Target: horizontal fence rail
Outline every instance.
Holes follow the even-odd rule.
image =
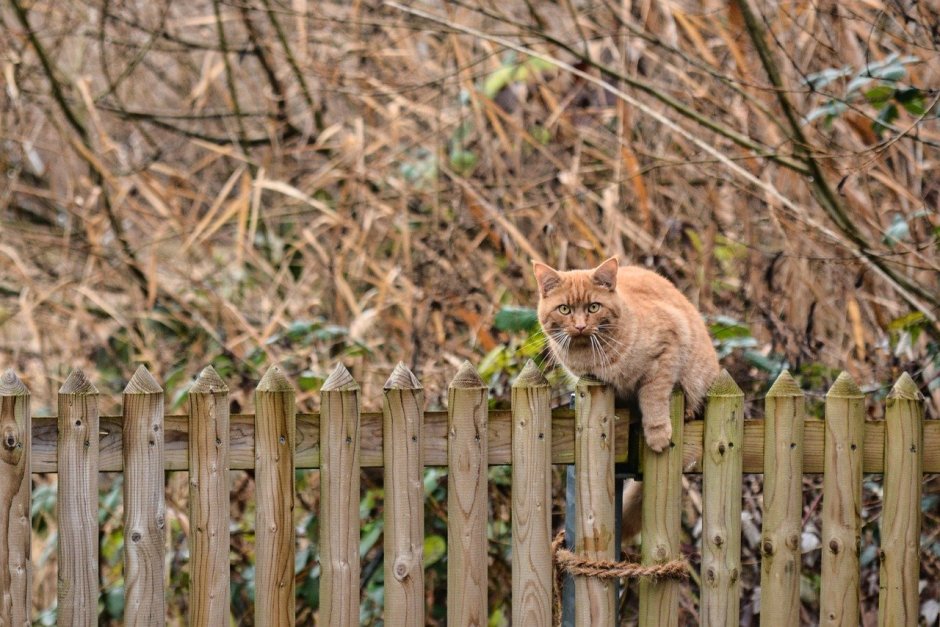
[[[98,472],[125,473],[124,509],[126,624],[164,625],[165,470],[189,470],[190,624],[221,625],[229,623],[229,469],[256,470],[256,625],[289,625],[295,613],[294,470],[320,468],[320,623],[343,626],[359,624],[359,500],[361,468],[385,468],[385,623],[417,627],[425,623],[423,467],[448,467],[447,623],[480,626],[488,621],[487,527],[490,514],[487,465],[512,464],[512,615],[519,624],[548,625],[555,608],[551,579],[551,464],[575,465],[574,552],[589,560],[615,560],[614,464],[627,461],[644,476],[641,557],[644,567],[682,563],[680,516],[684,474],[704,473],[700,620],[707,625],[738,624],[741,554],[741,494],[743,473],[764,473],[761,555],[762,622],[777,625],[799,624],[803,474],[823,472],[821,624],[856,624],[860,611],[861,473],[883,473],[884,489],[879,576],[881,624],[913,624],[917,619],[922,473],[940,471],[940,421],[923,421],[923,401],[913,380],[904,373],[886,399],[885,421],[864,421],[865,397],[847,374],[839,376],[826,398],[825,419],[805,418],[805,396],[789,373],[783,372],[765,396],[765,419],[743,421],[743,393],[725,371],[711,388],[703,419],[683,422],[683,396],[674,393],[670,410],[674,443],[657,454],[640,442],[638,459],[627,459],[630,412],[616,407],[610,387],[585,379],[576,386],[575,409],[550,409],[550,387],[531,361],[513,384],[511,410],[489,410],[487,387],[469,361],[461,366],[449,388],[448,411],[425,411],[420,381],[400,363],[385,385],[382,412],[362,412],[360,386],[340,364],[321,389],[321,414],[297,413],[293,386],[276,366],[268,370],[255,392],[255,413],[229,414],[229,387],[210,366],[203,371],[189,390],[187,415],[165,414],[161,385],[141,366],[123,393],[123,416],[99,416],[100,393],[80,371],[73,371],[58,394],[58,417],[32,417],[27,387],[9,370],[0,380],[0,624],[28,624],[30,604],[30,474],[59,472],[59,624],[95,624],[98,602],[96,499]],[[575,616],[578,624],[617,625],[617,587],[611,579],[575,578]],[[640,624],[675,625],[681,623],[678,580],[641,580],[638,597]]]

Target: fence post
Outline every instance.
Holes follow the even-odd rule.
[[[360,387],[343,365],[339,363],[321,388],[320,440],[321,470],[321,518],[320,541],[321,566],[319,623],[333,627],[351,627],[359,624],[359,586],[360,572],[359,551],[360,529],[359,511],[360,493]]]
[[[672,395],[670,402],[670,419],[672,427],[672,437],[669,447],[660,453],[655,453],[643,442],[641,446],[641,461],[643,472],[642,540],[641,559],[644,565],[661,564],[681,557],[680,537],[681,533],[682,466],[684,419],[684,395],[677,389]],[[639,625],[644,626],[666,627],[678,625],[679,582],[673,581],[654,581],[642,578],[639,587]]]
[[[705,430],[703,448],[703,549],[701,571],[701,617],[703,626],[739,625],[741,538],[743,423],[743,393],[725,369],[709,389],[705,418]]]
[[[30,539],[31,486],[30,457],[31,429],[30,396],[26,387],[10,368],[0,376],[0,481],[0,601],[0,624],[20,626],[31,624],[31,584]]]
[[[881,525],[879,627],[917,625],[919,618],[919,582],[923,448],[923,399],[910,375],[903,373],[887,397],[884,461],[884,492]]]
[[[451,383],[449,389],[448,418],[448,523],[447,624],[463,627],[488,625],[487,600],[487,578],[488,456],[487,427],[488,421],[487,388],[472,364],[465,360]]]
[[[58,465],[57,518],[59,535],[58,542],[58,622],[63,625],[86,626],[97,625],[98,595],[98,470],[99,424],[98,391],[80,369],[74,369],[60,388],[58,395],[57,461]]]
[[[551,390],[548,382],[533,361],[529,360],[512,386],[512,625],[552,625],[552,617],[551,492],[552,483],[551,446]]]
[[[801,536],[804,416],[805,412],[804,395],[791,375],[784,369],[767,393],[765,401],[764,462],[764,510],[761,549],[762,560],[761,577],[761,623],[767,625],[798,625],[800,614],[799,590],[801,557],[800,552]]]
[[[229,561],[230,540],[229,519],[229,390],[212,366],[207,366],[201,373],[189,392],[190,526],[190,563],[191,593],[188,624],[210,627],[226,627],[229,623],[230,590]]]
[[[822,548],[820,618],[820,625],[860,625],[860,573],[859,550],[860,546],[863,449],[864,435],[864,396],[850,375],[843,371],[827,393],[825,415],[824,470],[822,511]]]
[[[269,368],[255,390],[255,461],[257,510],[256,519],[256,566],[255,625],[263,627],[293,624],[295,619],[294,579],[295,557],[294,526],[294,463],[296,412],[294,390],[280,369],[275,365]]]
[[[384,517],[385,624],[406,627],[421,627],[425,624],[424,611],[424,582],[423,559],[424,529],[423,448],[423,415],[424,399],[422,387],[416,377],[403,363],[399,362],[384,386],[383,407],[383,441],[385,498]]]
[[[125,602],[124,623],[126,627],[164,626],[166,613],[164,584],[165,520],[164,448],[164,396],[162,388],[145,367],[140,365],[123,392],[123,407],[124,525],[124,558]]]

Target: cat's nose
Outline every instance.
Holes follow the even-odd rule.
[[[573,326],[578,333],[579,334],[583,334],[584,330],[586,329],[586,325],[581,324],[577,324]]]

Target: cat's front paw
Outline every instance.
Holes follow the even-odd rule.
[[[644,435],[648,446],[655,452],[659,453],[665,450],[670,444],[672,433],[672,427],[670,421],[666,421],[660,424],[644,425]]]

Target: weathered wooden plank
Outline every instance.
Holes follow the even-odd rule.
[[[766,423],[764,446],[766,466],[764,476],[761,583],[761,620],[762,624],[778,626],[799,625],[799,612],[800,552],[802,501],[802,460],[804,409],[804,396],[792,376],[785,370],[769,390],[765,399]]]
[[[616,560],[615,547],[615,512],[613,436],[615,431],[614,397],[612,387],[582,377],[575,388],[576,418],[575,474],[576,480],[575,515],[575,553],[582,557],[597,560]],[[617,617],[616,586],[614,580],[589,577],[575,577],[575,621],[577,625],[615,626]]]
[[[884,491],[881,524],[879,619],[879,627],[898,627],[919,624],[919,592],[922,472],[923,442],[923,399],[911,377],[904,372],[887,397],[885,455],[887,461],[884,479]]]
[[[449,386],[448,497],[448,525],[447,624],[465,627],[481,627],[487,625],[487,545],[486,524],[488,513],[487,458],[487,388],[472,365],[465,361]]]
[[[384,490],[385,494],[384,519],[385,624],[406,627],[421,627],[425,624],[423,551],[424,539],[424,503],[422,447],[422,434],[424,395],[420,384],[412,372],[400,361],[384,385]]]
[[[229,558],[230,541],[229,522],[229,441],[225,436],[229,433],[229,390],[212,366],[207,366],[189,391],[189,426],[192,436],[189,440],[189,456],[193,463],[190,472],[190,587],[189,624],[210,627],[226,627],[230,621]]]
[[[701,620],[703,625],[716,627],[739,624],[742,486],[743,394],[726,370],[722,372],[709,391],[705,417],[705,428],[703,470],[703,512],[701,584]]]
[[[321,518],[320,535],[321,567],[319,624],[341,627],[352,627],[359,624],[359,582],[360,570],[359,553],[360,527],[359,513],[360,483],[360,388],[343,364],[338,364],[321,389],[321,414],[320,431],[324,444],[321,450]]]
[[[291,385],[277,366],[271,366],[255,390],[256,432],[256,495],[257,505],[256,524],[255,625],[262,627],[274,627],[293,624],[295,619],[295,592],[294,577],[295,555],[294,509],[295,489],[294,457],[295,445],[295,394]]]
[[[552,625],[552,557],[550,549],[551,537],[552,472],[551,461],[551,390],[548,382],[533,362],[529,361],[513,384],[512,391],[512,407],[514,427],[512,441],[512,625]]]
[[[31,606],[30,512],[31,496],[30,449],[31,431],[30,396],[26,387],[11,369],[0,375],[0,624],[20,626],[31,624],[30,614]]]
[[[80,369],[74,369],[58,392],[58,465],[62,470],[59,474],[56,506],[58,529],[58,623],[65,625],[73,625],[77,627],[97,625],[98,595],[98,469],[97,465],[99,416],[98,391]]]
[[[843,372],[829,390],[826,399],[826,426],[825,451],[826,465],[823,484],[822,519],[822,551],[820,613],[820,625],[860,625],[860,568],[859,555],[861,534],[862,476],[864,409],[864,396],[850,376]]]
[[[124,420],[123,439],[124,467],[124,558],[125,602],[124,623],[126,627],[158,627],[165,624],[166,609],[164,583],[165,526],[164,441],[164,394],[161,387],[144,366],[140,366],[124,390],[123,401]]]
[[[684,396],[679,390],[672,394],[670,405],[670,416],[673,436],[669,447],[660,453],[653,452],[644,441],[641,447],[641,465],[643,469],[643,490],[641,562],[645,565],[661,564],[681,558],[682,453],[681,448],[672,444],[683,441],[684,421]],[[674,580],[655,581],[642,579],[639,586],[639,625],[649,627],[673,627],[678,625],[679,582]]]
[[[232,414],[230,425],[230,469],[241,470],[254,468],[255,432],[253,414]],[[34,417],[32,421],[32,473],[56,472],[56,417]],[[298,413],[297,420],[295,464],[298,469],[319,468],[319,414]],[[447,466],[447,413],[428,410],[425,414],[423,457],[426,466]],[[166,470],[188,470],[188,416],[167,415],[165,419]],[[511,456],[511,413],[507,410],[489,410],[488,465],[510,464]],[[102,472],[121,472],[123,468],[121,448],[122,416],[101,416],[99,467]],[[379,468],[383,466],[382,413],[364,411],[361,415],[361,464],[363,468]],[[555,409],[552,415],[552,464],[572,464],[574,460],[574,412],[566,409]],[[763,460],[764,419],[748,419],[744,424],[742,472],[747,473],[763,473]],[[805,473],[823,473],[823,459],[825,423],[822,419],[806,419],[804,430],[803,468]],[[884,421],[867,421],[865,425],[863,472],[877,474],[884,471]],[[702,468],[704,421],[695,420],[685,423],[683,443],[683,468],[686,473],[700,473]],[[924,473],[940,473],[940,421],[926,421],[924,425]],[[627,461],[627,429],[619,429],[614,439],[617,462]],[[618,423],[627,424],[629,413],[626,409],[617,409]]]

